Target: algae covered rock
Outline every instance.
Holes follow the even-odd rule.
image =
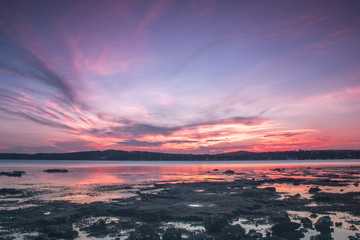
[[[221,215],[218,215],[214,216],[210,216],[205,218],[204,221],[204,226],[207,231],[211,233],[214,233],[221,232],[224,227],[229,225],[229,223],[226,217]]]

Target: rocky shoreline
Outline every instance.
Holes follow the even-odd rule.
[[[359,208],[360,191],[358,184],[360,180],[360,167],[346,167],[322,172],[315,169],[302,168],[302,177],[290,177],[269,178],[263,177],[238,179],[230,181],[216,181],[169,183],[156,182],[145,188],[137,189],[135,196],[124,199],[113,199],[107,202],[75,203],[67,201],[46,201],[36,198],[42,192],[32,188],[24,189],[4,188],[0,189],[1,204],[10,204],[14,200],[14,208],[0,210],[0,239],[39,239],[85,239],[89,237],[97,238],[138,240],[153,239],[225,240],[258,239],[302,239],[306,236],[312,240],[334,239],[333,233],[334,229],[345,229],[344,222],[351,233],[349,239],[360,239],[359,228],[360,206]],[[308,186],[306,198],[299,193],[286,194],[275,187],[283,184],[290,186]],[[93,189],[95,194],[126,189],[133,190],[132,185],[103,185]],[[356,191],[338,192],[325,191],[325,189],[350,187]],[[353,219],[341,220],[336,213],[345,213],[354,217]],[[290,212],[308,213],[308,217],[292,216]],[[23,203],[31,206],[22,208],[16,200],[23,199]],[[286,169],[273,169],[274,172],[281,172],[286,175]],[[222,174],[238,174],[230,171]],[[262,231],[256,227],[265,226]]]

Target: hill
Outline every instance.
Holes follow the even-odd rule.
[[[248,152],[244,151],[218,154],[176,154],[152,152],[131,151],[111,150],[107,150],[103,151],[92,151],[82,152],[60,153],[43,153],[29,154],[7,153],[0,153],[0,159],[17,159],[40,160],[131,160],[136,161],[147,160],[174,161],[178,160],[197,161],[203,160],[207,161],[218,160],[293,160],[320,159],[360,159],[360,150],[306,150],[292,151],[270,152]]]

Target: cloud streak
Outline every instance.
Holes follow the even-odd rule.
[[[0,30],[0,37],[1,51],[2,53],[0,59],[0,70],[13,74],[24,77],[30,80],[30,79],[38,81],[56,89],[72,104],[75,100],[75,94],[69,83],[62,78],[53,70],[42,61],[38,56],[19,44],[9,36],[2,30]],[[8,58],[13,59],[14,63],[7,63]]]

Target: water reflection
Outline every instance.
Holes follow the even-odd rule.
[[[278,192],[282,192],[286,195],[294,195],[298,193],[305,198],[311,197],[307,192],[312,185],[297,185],[286,183],[274,183],[269,180],[282,178],[303,179],[312,179],[325,178],[333,180],[343,180],[345,176],[357,177],[357,171],[342,173],[341,166],[360,166],[359,162],[307,161],[298,162],[284,161],[265,161],[251,162],[247,161],[237,162],[159,162],[150,161],[144,162],[90,161],[0,161],[0,171],[10,171],[21,170],[26,172],[21,178],[14,178],[1,176],[0,188],[6,188],[11,187],[23,189],[35,188],[42,192],[41,199],[47,200],[56,199],[83,203],[95,201],[109,201],[113,199],[133,197],[140,186],[149,186],[155,182],[162,183],[217,181],[250,180],[265,180],[263,187],[272,186],[276,187]],[[323,192],[342,192],[357,191],[357,187],[350,185],[341,187],[336,186],[323,188]],[[133,186],[125,189],[94,191],[98,185],[112,185]],[[64,168],[71,171],[67,173],[47,173],[42,171],[50,168]],[[235,174],[223,174],[227,170],[233,170]],[[331,170],[326,169],[332,166]],[[267,179],[271,183],[266,183]]]

